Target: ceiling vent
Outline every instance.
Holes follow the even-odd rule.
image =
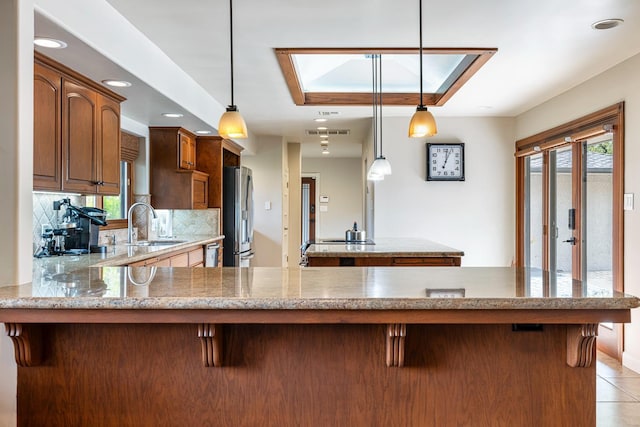
[[[323,130],[307,129],[305,132],[307,136],[328,135],[341,136],[350,135],[350,130],[348,129],[333,129]]]

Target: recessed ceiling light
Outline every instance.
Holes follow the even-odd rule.
[[[323,155],[327,155],[331,153],[327,150],[323,150],[322,153]]]
[[[319,143],[323,146],[325,146],[329,144],[329,141],[328,140],[324,140]]]
[[[63,41],[51,38],[41,37],[36,37],[34,40],[34,44],[41,47],[57,49],[67,48],[67,43],[63,42]]]
[[[317,118],[313,120],[316,122],[325,122],[329,119],[323,118]]]
[[[327,130],[328,128],[324,126],[319,126],[321,127],[317,127],[317,130]]]
[[[178,118],[183,117],[183,114],[179,113],[162,113],[162,116],[170,118]]]
[[[113,80],[107,79],[109,80],[102,80],[102,84],[103,83],[109,86],[122,88],[126,87],[130,87],[132,84],[129,82],[121,80]]]
[[[211,131],[207,130],[196,130],[195,133],[201,135],[207,135],[212,133]]]
[[[327,134],[320,134],[320,136],[319,134],[320,138],[326,139],[330,136]]]
[[[592,28],[598,30],[605,30],[614,28],[624,23],[623,19],[614,18],[612,19],[606,19],[595,22],[591,25]]]

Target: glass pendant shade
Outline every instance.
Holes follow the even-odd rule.
[[[428,111],[426,107],[418,107],[410,122],[408,136],[412,138],[429,137],[437,134],[437,128],[435,120],[432,114]]]
[[[234,106],[227,107],[227,111],[221,116],[219,123],[218,130],[219,135],[224,138],[233,139],[233,138],[238,139],[247,138],[248,135],[246,123],[240,114]]]
[[[376,173],[372,171],[373,167],[373,163],[367,174],[367,180],[370,181],[380,181],[384,180],[384,175]]]
[[[380,156],[375,159],[371,166],[370,172],[377,175],[382,175],[384,176],[393,174],[390,163],[384,156]]]

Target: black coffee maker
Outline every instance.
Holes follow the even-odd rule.
[[[107,225],[106,219],[107,213],[102,209],[91,207],[78,207],[71,205],[70,199],[66,198],[53,203],[53,209],[57,211],[63,206],[67,206],[61,224],[56,228],[43,227],[42,236],[44,243],[34,256],[38,258],[58,255],[73,254],[102,253],[106,251],[106,246],[98,245],[99,235],[99,226]]]
[[[99,232],[99,226],[107,225],[106,218],[107,214],[104,210],[93,207],[76,207],[69,204],[65,214],[68,223],[75,223],[77,227],[67,229],[64,239],[64,244],[65,252],[74,253],[102,252],[104,247],[98,244]]]

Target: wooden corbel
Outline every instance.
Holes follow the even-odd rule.
[[[405,344],[406,328],[406,324],[387,324],[386,349],[386,367],[400,367],[404,366]]]
[[[203,367],[222,367],[222,325],[216,324],[198,324],[198,336],[201,341],[202,357]]]
[[[595,347],[598,328],[598,324],[583,324],[581,325],[567,325],[567,364],[572,367],[590,367],[595,355]]]
[[[40,364],[42,355],[42,344],[40,328],[36,325],[15,323],[5,323],[5,330],[7,335],[11,338],[14,348],[16,364],[20,367],[32,367]]]

